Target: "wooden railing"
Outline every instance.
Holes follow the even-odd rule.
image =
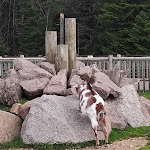
[[[19,57],[10,57],[4,58],[0,57],[0,77],[2,77],[2,79],[5,75],[7,71],[7,70],[12,69],[14,68],[13,61],[14,60],[18,58],[23,58],[28,60],[34,63],[35,64],[36,64],[41,61],[45,60],[45,57],[25,57],[22,55]]]
[[[139,89],[142,90],[150,90],[149,84],[150,74],[150,57],[121,57],[121,55],[117,55],[116,57],[113,57],[113,55],[109,55],[108,57],[94,57],[90,56],[86,57],[77,57],[77,60],[79,60],[85,63],[86,65],[97,64],[97,65],[99,69],[112,70],[116,63],[121,70],[127,70],[128,68],[129,72],[128,77],[131,78],[138,78],[141,80],[139,84]],[[5,74],[7,70],[14,68],[13,64],[13,60],[17,58],[4,58],[0,57],[0,75],[2,78]],[[34,63],[38,63],[40,61],[45,60],[45,57],[25,57],[21,55],[22,58],[29,60]]]

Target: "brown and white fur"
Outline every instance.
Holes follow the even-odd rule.
[[[101,124],[102,128],[105,138],[105,144],[109,143],[108,142],[108,136],[106,124],[105,117],[106,114],[104,110],[104,101],[97,92],[93,89],[91,84],[87,82],[84,82],[76,87],[76,89],[79,95],[80,103],[80,109],[83,115],[84,115],[88,116],[91,122],[92,127],[94,131],[96,139],[96,146],[100,145],[99,144],[98,134],[97,130],[99,123]]]

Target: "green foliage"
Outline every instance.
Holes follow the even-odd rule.
[[[131,4],[123,0],[122,1],[108,2],[107,4],[107,2],[102,5],[99,4],[99,10],[101,10],[97,16],[98,22],[98,29],[99,31],[97,35],[96,34],[98,41],[99,45],[97,46],[99,47],[103,54],[116,54],[118,53],[126,55],[130,55],[141,54],[139,55],[149,54],[150,44],[149,45],[150,33],[150,26],[149,28],[150,21],[149,12],[150,4]],[[97,53],[98,55],[98,50]]]
[[[24,54],[26,56],[30,56],[45,55],[45,30],[58,30],[58,42],[59,40],[59,14],[64,13],[66,18],[77,18],[77,51],[82,55],[87,55],[91,54],[96,55],[106,55],[115,54],[119,53],[123,55],[150,55],[150,10],[150,4],[149,0],[142,1],[132,0],[91,0],[84,0],[80,1],[70,0],[25,0],[21,1],[6,1],[0,2],[1,7],[0,14],[2,14],[0,22],[1,26],[0,31],[0,55],[6,54],[15,56],[20,54]]]
[[[21,25],[21,51],[20,53],[25,55],[26,56],[37,56],[39,54],[44,54],[44,35],[45,37],[44,28],[44,20],[41,18],[39,18],[37,10],[33,7],[29,0],[24,0],[22,3],[22,8],[21,12],[24,16],[24,19],[20,25]]]
[[[150,48],[150,11],[146,12],[142,11],[135,17],[135,22],[133,24],[133,28],[131,30],[129,34],[129,38],[128,40],[130,44],[131,46],[132,44],[132,51],[133,55],[135,53],[139,55],[144,54],[144,55],[148,54],[149,56],[150,52],[149,50]]]
[[[9,54],[8,53],[8,49],[5,45],[0,43],[0,54],[1,56]]]

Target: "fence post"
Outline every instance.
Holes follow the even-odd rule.
[[[121,61],[119,59],[117,63],[119,70],[121,69]],[[117,58],[120,59],[121,58],[121,54],[117,54]]]
[[[20,58],[24,58],[24,55],[20,55]]]
[[[46,57],[46,61],[48,61],[50,63],[55,64],[55,62],[57,51],[57,31],[46,31],[45,34],[45,51],[46,55],[45,53]]]
[[[68,45],[59,45],[57,46],[58,48],[58,53],[57,57],[58,55],[57,60],[58,60],[57,63],[56,67],[57,69],[55,70],[59,71],[63,69],[67,69],[67,73],[68,71]]]
[[[68,56],[69,70],[69,74],[71,73],[72,69],[75,69],[76,67],[76,18],[66,18],[65,21],[65,42],[67,46],[68,44]]]
[[[108,68],[111,72],[113,68],[113,55],[109,55],[108,58]]]
[[[64,14],[62,12],[60,15],[60,44],[64,44]]]

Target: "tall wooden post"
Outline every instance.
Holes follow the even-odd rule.
[[[59,71],[63,69],[67,69],[67,73],[69,68],[68,63],[68,45],[59,45],[57,46],[58,52],[58,56],[57,67],[57,71]]]
[[[60,15],[60,44],[64,44],[64,14],[62,12]]]
[[[76,67],[76,18],[66,18],[65,21],[65,44],[68,45],[68,54],[69,70],[69,74],[71,73],[72,69],[75,69]]]
[[[46,54],[46,61],[51,62],[49,63],[55,64],[55,61],[57,53],[57,31],[46,31],[45,34],[45,44],[46,52],[45,50]]]

